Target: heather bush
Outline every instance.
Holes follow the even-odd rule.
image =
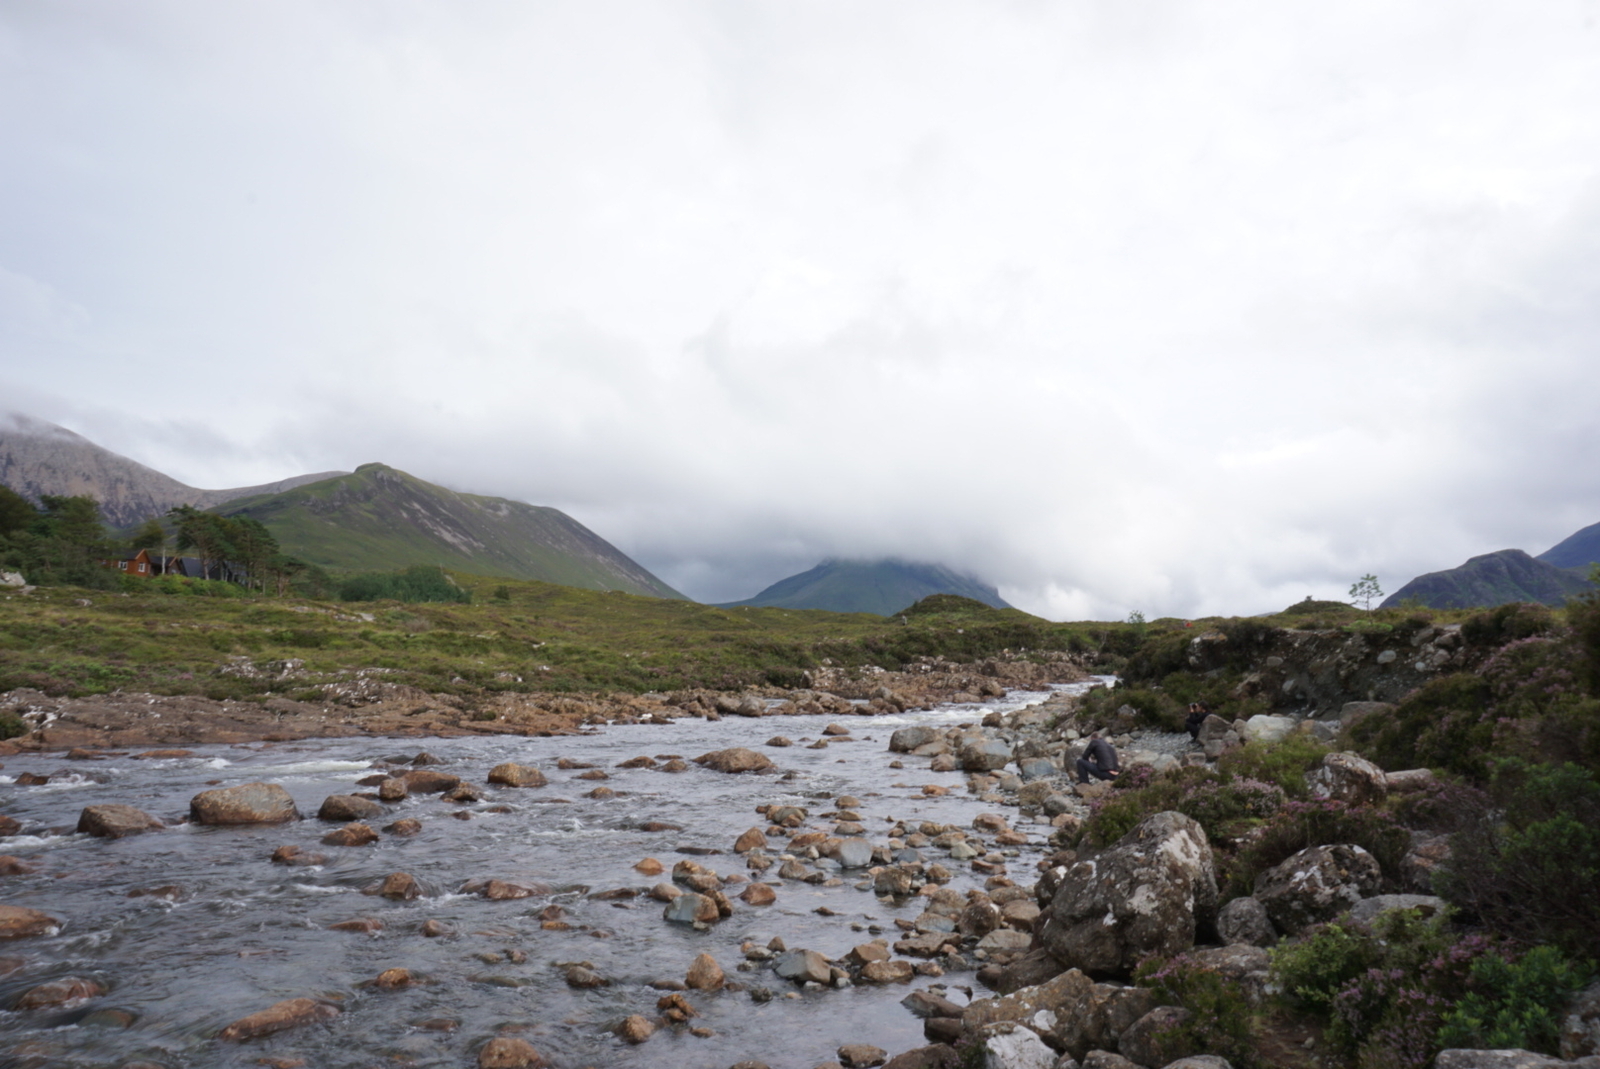
[[[1320,763],[1329,748],[1308,735],[1294,734],[1272,745],[1249,744],[1223,754],[1218,761],[1218,768],[1229,775],[1274,784],[1289,798],[1306,798],[1308,791],[1305,774]]]
[[[1452,838],[1452,855],[1435,875],[1435,887],[1441,895],[1488,926],[1530,944],[1549,943],[1576,957],[1600,958],[1600,838],[1600,782],[1592,772],[1574,765],[1530,765],[1512,759],[1497,764],[1490,787],[1494,805],[1483,804]]]
[[[1362,846],[1377,860],[1387,881],[1397,881],[1401,863],[1410,845],[1410,833],[1388,813],[1368,806],[1353,806],[1334,800],[1311,801],[1289,801],[1220,869],[1227,875],[1228,898],[1251,893],[1256,877],[1305,848],[1320,845],[1351,844]]]
[[[1473,645],[1494,647],[1517,640],[1548,633],[1555,629],[1554,617],[1549,608],[1543,605],[1530,603],[1509,603],[1473,616],[1463,623],[1461,633],[1463,638]]]
[[[1225,847],[1261,821],[1272,816],[1284,802],[1283,792],[1274,785],[1197,766],[1178,768],[1157,776],[1144,765],[1119,778],[1116,791],[1094,803],[1085,830],[1085,839],[1094,846],[1107,846],[1120,838],[1148,816],[1161,811],[1178,811],[1200,822],[1214,846]]]
[[[1164,1005],[1179,1005],[1190,1012],[1190,1018],[1167,1031],[1164,1036],[1175,1041],[1172,1047],[1219,1055],[1241,1069],[1252,1069],[1257,1063],[1251,1029],[1253,1014],[1248,1000],[1236,982],[1180,953],[1171,959],[1151,958],[1142,963],[1135,973],[1135,984],[1155,990]]]
[[[1436,1038],[1440,1048],[1525,1049],[1551,1055],[1557,1054],[1564,1008],[1571,998],[1589,983],[1594,971],[1590,962],[1570,960],[1554,946],[1535,946],[1520,958],[1497,951],[1484,954],[1471,963],[1467,993],[1444,1015]]]

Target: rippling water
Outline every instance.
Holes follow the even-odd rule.
[[[956,723],[1043,699],[1044,693],[1016,693],[1002,701],[897,716],[845,719],[856,739],[809,750],[828,718],[789,717],[615,727],[578,737],[313,741],[200,747],[184,759],[67,761],[59,755],[6,758],[0,774],[0,811],[23,821],[26,834],[0,840],[0,850],[37,867],[31,874],[0,877],[0,902],[45,910],[65,922],[57,935],[0,942],[0,1039],[16,1064],[101,1067],[141,1058],[170,1067],[255,1066],[263,1059],[303,1059],[307,1067],[470,1066],[485,1039],[515,1028],[557,1066],[723,1066],[756,1057],[779,1069],[809,1069],[847,1042],[869,1042],[893,1052],[923,1043],[919,1022],[897,1004],[915,984],[802,991],[764,969],[736,973],[741,941],[773,938],[835,958],[920,910],[915,901],[897,906],[856,888],[857,873],[831,888],[765,877],[779,892],[775,905],[754,908],[734,900],[735,914],[704,932],[666,922],[655,900],[601,901],[588,893],[657,883],[631,867],[647,855],[671,867],[684,847],[723,851],[697,860],[724,875],[747,871],[731,844],[748,827],[765,825],[753,807],[772,801],[805,805],[819,831],[838,794],[856,795],[870,839],[881,844],[892,819],[966,825],[988,807],[965,794],[960,773],[931,774],[921,758],[890,769],[888,734],[907,723]],[[351,849],[319,845],[327,823],[219,828],[179,824],[198,791],[260,780],[281,783],[310,817],[328,794],[355,792],[357,779],[424,749],[444,760],[442,769],[481,786],[490,767],[507,760],[540,766],[552,782],[538,789],[488,788],[481,803],[460,806],[427,794],[393,805],[375,827],[406,816],[421,821],[421,834]],[[710,952],[735,981],[770,988],[779,997],[759,1004],[747,992],[687,993],[712,1038],[663,1028],[638,1048],[624,1045],[609,1030],[628,1014],[656,1015],[654,980],[680,979],[698,952]],[[304,996],[335,1000],[344,1010],[336,1019],[241,1044],[215,1040],[223,1025],[280,1000]],[[683,756],[742,744],[769,755],[790,777],[616,769],[616,763],[642,754]],[[112,802],[134,805],[170,824],[166,830],[108,842],[74,833],[81,807]],[[96,979],[107,993],[82,1005],[56,1010],[14,1011],[17,996],[41,983],[70,976]],[[506,902],[456,892],[471,877],[546,884],[550,893]],[[393,871],[410,872],[428,889],[423,898],[397,903],[360,892]],[[596,784],[554,767],[563,756],[607,769],[614,799],[585,798]],[[268,859],[284,843],[327,854],[325,866],[288,868]],[[612,985],[575,991],[563,979],[569,962],[588,962]],[[380,971],[404,967],[424,981],[392,992],[366,986]],[[377,934],[327,930],[332,923],[366,917],[383,922]],[[1035,851],[1026,847],[1010,869],[1019,882],[1030,882]],[[554,902],[571,930],[543,930],[539,914]],[[424,939],[418,928],[431,917],[451,926],[455,936]],[[16,786],[25,771],[52,776],[43,786]],[[644,821],[677,823],[682,831],[643,832]],[[955,889],[982,886],[962,865]],[[923,797],[927,782],[953,788],[946,797]],[[761,746],[777,733],[797,742],[787,749]],[[175,899],[136,892],[175,887]],[[969,973],[942,982],[971,984]]]

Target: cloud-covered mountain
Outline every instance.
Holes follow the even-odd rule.
[[[149,517],[162,515],[181,503],[207,509],[242,497],[279,492],[347,473],[334,471],[303,475],[257,486],[217,490],[197,489],[101,446],[59,425],[16,413],[0,415],[0,482],[37,504],[41,495],[88,495],[98,499],[105,522],[115,527],[128,527]]]
[[[839,612],[862,612],[890,616],[931,594],[956,594],[998,608],[1010,608],[995,588],[969,575],[963,575],[941,565],[915,563],[893,560],[861,561],[828,560],[803,573],[780,580],[753,597],[728,606],[769,606],[799,609],[822,609]]]

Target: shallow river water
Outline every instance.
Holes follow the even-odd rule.
[[[862,872],[847,870],[836,888],[758,876],[777,887],[776,904],[752,908],[732,896],[735,914],[703,931],[667,922],[652,898],[608,902],[589,895],[616,888],[646,889],[670,876],[643,877],[631,866],[649,856],[672,868],[683,848],[721,851],[694,859],[724,875],[747,872],[732,843],[746,828],[765,825],[755,806],[781,802],[810,808],[809,829],[832,831],[833,797],[856,795],[869,839],[881,845],[893,820],[970,826],[977,813],[996,810],[967,794],[961,773],[929,773],[926,759],[909,757],[895,770],[886,744],[893,729],[912,723],[952,724],[1042,700],[1048,694],[1016,692],[1006,699],[895,716],[842,719],[855,738],[809,750],[828,718],[785,717],[609,727],[593,734],[554,738],[352,739],[201,747],[182,759],[67,761],[60,755],[9,757],[0,771],[0,811],[24,822],[24,834],[0,840],[0,850],[36,868],[31,874],[0,876],[0,902],[43,910],[64,921],[58,934],[0,942],[0,1063],[114,1068],[134,1059],[179,1067],[248,1066],[300,1060],[309,1067],[470,1067],[485,1040],[510,1031],[530,1041],[555,1066],[725,1066],[754,1057],[778,1069],[805,1069],[833,1059],[840,1044],[865,1041],[894,1052],[923,1044],[920,1022],[898,1004],[910,989],[944,982],[958,1004],[970,972],[893,985],[802,990],[763,967],[739,973],[742,941],[773,938],[835,958],[877,935],[897,939],[894,918],[916,916],[920,899],[895,905],[857,887]],[[354,782],[423,749],[442,759],[440,769],[482,786],[490,767],[505,760],[536,765],[551,779],[543,789],[487,788],[482,802],[460,806],[433,795],[412,796],[372,826],[409,816],[422,822],[421,834],[350,848],[321,846],[319,838],[334,826],[313,819],[324,796],[361,790]],[[701,951],[710,952],[735,982],[776,995],[763,1003],[747,991],[686,992],[710,1038],[664,1027],[642,1046],[628,1047],[610,1031],[627,1014],[656,1015],[656,980],[680,980]],[[287,826],[205,827],[182,823],[194,793],[259,780],[283,784],[308,819]],[[335,1019],[241,1044],[214,1038],[227,1023],[286,998],[326,998],[343,1008]],[[750,746],[793,775],[725,775],[692,765],[682,773],[613,767],[638,755],[694,755],[731,746]],[[74,833],[82,806],[115,802],[135,806],[167,822],[167,829],[113,841]],[[13,1010],[20,993],[64,976],[95,979],[107,992],[81,1005],[52,1010]],[[474,877],[549,885],[549,894],[501,902],[456,891]],[[413,874],[428,893],[403,903],[361,893],[395,870]],[[1008,865],[1018,883],[1031,883],[1048,827],[1021,825],[1032,841]],[[555,767],[563,757],[603,767],[614,799],[584,797],[597,784]],[[291,868],[268,861],[284,843],[327,854],[326,866]],[[563,978],[568,962],[588,962],[611,986],[576,991]],[[403,966],[422,981],[393,991],[367,986],[382,970]],[[953,888],[982,887],[982,878],[933,849],[923,853],[959,872]],[[333,923],[367,917],[383,922],[376,934],[328,930]],[[569,930],[543,930],[540,913],[558,904]],[[453,936],[426,939],[418,931],[428,918],[450,925]],[[17,786],[26,772],[51,775],[43,786]],[[648,820],[680,825],[682,831],[644,832]],[[951,787],[947,797],[924,797],[924,783]],[[786,749],[762,745],[777,733],[796,741]]]

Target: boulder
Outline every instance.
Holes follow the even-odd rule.
[[[717,922],[721,915],[714,900],[698,893],[689,892],[678,895],[666,907],[663,914],[665,920],[676,923],[690,924],[699,923],[703,924]]]
[[[836,1053],[840,1063],[846,1069],[865,1069],[885,1064],[887,1060],[887,1052],[880,1048],[866,1044],[857,1043],[840,1046]]]
[[[309,998],[297,998],[278,1002],[266,1009],[239,1019],[224,1027],[216,1038],[226,1041],[240,1041],[271,1034],[312,1023],[331,1019],[340,1013],[339,1007]]]
[[[0,939],[20,938],[51,934],[60,927],[61,922],[48,914],[31,908],[0,904]]]
[[[549,781],[542,771],[535,767],[523,765],[513,762],[504,762],[493,767],[488,774],[487,781],[492,784],[521,788],[544,787]]]
[[[770,885],[762,882],[753,882],[739,894],[740,900],[751,906],[763,906],[772,904],[776,899],[776,893]]]
[[[1381,870],[1375,858],[1361,846],[1347,844],[1309,846],[1257,877],[1253,896],[1261,901],[1274,926],[1286,934],[1295,935],[1314,924],[1330,920],[1377,891],[1381,882]]]
[[[780,977],[802,983],[807,982],[816,982],[820,984],[828,984],[832,978],[831,968],[826,960],[821,954],[810,950],[799,949],[782,953],[775,961],[774,970]]]
[[[1002,769],[1012,760],[1011,746],[1002,740],[979,736],[963,740],[957,750],[957,759],[962,770],[972,772],[984,772]]]
[[[843,868],[863,868],[872,864],[873,858],[873,849],[869,841],[860,837],[851,837],[840,840],[837,850],[837,859]]]
[[[1215,714],[1209,714],[1202,723],[1196,739],[1202,746],[1214,742],[1222,742],[1233,730],[1230,722]]]
[[[35,986],[25,991],[17,999],[13,1007],[19,1010],[34,1010],[60,1007],[88,1000],[104,993],[104,987],[96,981],[79,977],[67,977]]]
[[[959,1069],[961,1062],[960,1056],[954,1048],[944,1043],[937,1043],[906,1051],[889,1060],[885,1065],[885,1069]]]
[[[754,849],[766,849],[769,844],[764,831],[759,827],[751,827],[741,834],[735,842],[733,848],[736,853],[744,854]]]
[[[1401,882],[1413,892],[1426,894],[1432,891],[1433,874],[1441,864],[1450,858],[1452,851],[1450,834],[1428,836],[1413,832],[1413,843],[1401,861]]]
[[[1245,723],[1244,736],[1247,741],[1260,744],[1269,744],[1279,742],[1295,732],[1297,728],[1297,721],[1291,717],[1262,714],[1251,716]]]
[[[1042,944],[1064,967],[1127,976],[1142,958],[1151,955],[1169,956],[1193,947],[1197,930],[1210,927],[1215,917],[1218,897],[1212,853],[1204,829],[1190,817],[1171,811],[1150,816],[1096,857],[1078,860],[1058,876],[1049,916],[1042,929]]]
[[[630,1044],[637,1045],[647,1041],[655,1030],[655,1024],[650,1019],[638,1014],[634,1014],[627,1017],[617,1025],[615,1031],[618,1037]]]
[[[960,1018],[963,1012],[962,1007],[941,996],[925,990],[915,990],[899,1002],[916,1017],[924,1019],[935,1017]]]
[[[461,782],[460,777],[426,768],[419,768],[405,772],[400,778],[405,784],[410,793],[441,793],[455,789]]]
[[[901,983],[911,982],[916,970],[911,962],[898,959],[869,961],[862,967],[861,978],[864,982],[876,984]]]
[[[354,847],[373,844],[379,841],[379,834],[368,825],[360,822],[353,822],[323,835],[321,841],[324,845]]]
[[[1118,1053],[1141,1066],[1162,1067],[1177,1059],[1201,1053],[1194,1045],[1171,1033],[1190,1019],[1191,1011],[1173,1006],[1160,1006],[1151,1010],[1127,1028],[1118,1039]]]
[[[81,812],[76,831],[89,835],[114,839],[163,828],[162,821],[134,807],[120,804],[87,805]]]
[[[1562,1058],[1570,1060],[1600,1054],[1600,981],[1590,985],[1577,995],[1570,1004],[1562,1024],[1559,1049]]]
[[[889,752],[902,753],[909,753],[922,746],[937,740],[939,734],[935,729],[925,726],[909,726],[895,730],[892,734],[888,746]]]
[[[1244,944],[1198,949],[1187,953],[1188,959],[1200,967],[1213,972],[1236,984],[1251,1003],[1259,1003],[1266,997],[1272,956],[1265,948]]]
[[[1025,757],[1017,762],[1021,778],[1025,781],[1030,782],[1056,776],[1061,771],[1050,758],[1042,756]]]
[[[961,1025],[963,1035],[976,1038],[986,1026],[1009,1020],[1035,1030],[1053,1046],[1080,1060],[1091,1050],[1115,1047],[1121,1033],[1156,1006],[1156,995],[1151,989],[1094,982],[1079,969],[1071,969],[1044,983],[995,998],[974,1000],[962,1013]]]
[[[238,786],[202,791],[191,799],[190,813],[193,823],[208,825],[233,825],[259,823],[280,823],[302,819],[289,792],[279,784],[256,782]]]
[[[501,1036],[489,1040],[479,1050],[477,1058],[478,1069],[542,1069],[547,1063],[534,1046],[525,1040],[515,1036]]]
[[[403,872],[393,872],[386,877],[373,893],[389,899],[403,901],[415,899],[423,894],[423,890],[419,882],[410,874]]]
[[[1224,944],[1245,944],[1260,947],[1273,946],[1277,941],[1278,937],[1264,905],[1256,898],[1245,896],[1230,901],[1221,907],[1217,916],[1216,927],[1218,935]]]
[[[397,802],[403,800],[409,796],[409,789],[403,779],[385,777],[377,786],[377,791],[380,801],[387,802]]]
[[[1335,800],[1354,805],[1379,804],[1387,797],[1388,785],[1384,771],[1370,761],[1350,751],[1325,754],[1319,766],[1307,774],[1307,785],[1313,798]]]
[[[773,762],[765,756],[747,748],[735,747],[706,753],[693,759],[696,763],[716,771],[727,773],[755,772],[773,767]]]
[[[709,953],[701,952],[693,961],[686,975],[685,984],[689,989],[712,991],[722,989],[726,980],[725,972]]]
[[[368,798],[352,795],[330,795],[323,800],[317,815],[319,820],[342,823],[378,818],[384,816],[386,811],[382,805]]]

